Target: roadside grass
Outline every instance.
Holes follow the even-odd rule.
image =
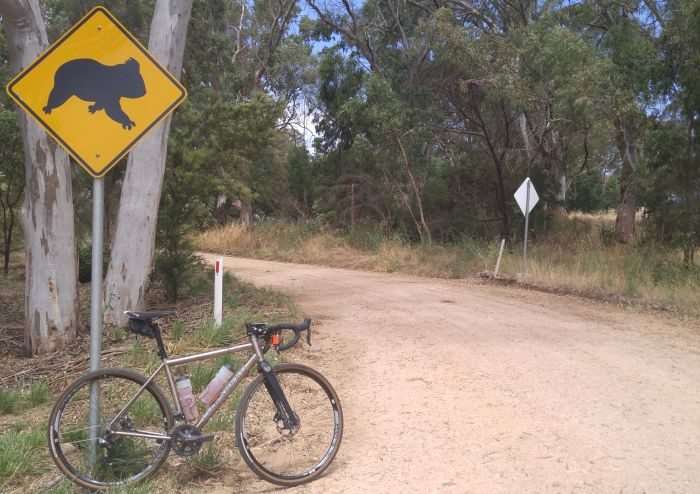
[[[619,245],[614,240],[614,213],[592,214],[573,213],[567,216],[546,217],[546,234],[533,232],[528,250],[528,276],[523,278],[522,245],[520,240],[507,246],[502,259],[500,275],[506,278],[517,279],[532,287],[577,294],[605,300],[633,302],[676,311],[698,317],[697,293],[700,288],[700,266],[684,266],[680,250],[658,245],[647,239],[640,239],[635,246]],[[444,278],[463,278],[494,270],[499,246],[497,241],[488,242],[466,238],[449,244],[417,245],[375,228],[360,226],[351,234],[321,228],[316,225],[288,224],[276,222],[266,222],[247,228],[234,224],[205,231],[194,237],[195,247],[202,251],[246,257],[384,272],[398,272],[421,276]]]
[[[0,389],[0,415],[7,414],[17,414],[27,410],[44,404],[48,402],[50,398],[48,384],[43,380],[31,384],[31,385],[17,389]]]
[[[203,447],[201,451],[191,459],[192,466],[198,470],[209,475],[214,475],[221,471],[223,467],[222,455],[218,446],[212,442]]]
[[[205,231],[194,238],[196,247],[203,251],[281,261],[326,265],[336,267],[386,272],[402,272],[423,276],[447,278],[459,278],[469,272],[484,270],[488,265],[491,252],[496,248],[466,239],[457,245],[442,245],[422,246],[409,243],[397,236],[387,236],[383,232],[367,227],[359,228],[352,234],[343,235],[336,232],[303,225],[266,222],[247,228],[234,224]]]
[[[37,461],[38,451],[46,448],[46,428],[17,423],[12,426],[4,434],[0,435],[0,490],[14,479],[41,471],[45,466],[42,461]]]
[[[47,419],[54,401],[68,382],[55,386],[41,380],[24,387],[0,389],[0,493],[45,493],[60,494],[86,492],[63,480],[51,461],[46,443]],[[210,318],[211,306],[207,296],[197,295],[180,303],[177,311],[184,315],[176,320],[162,322],[164,340],[170,354],[188,354],[245,340],[244,321],[256,321],[281,322],[298,318],[297,310],[289,297],[267,289],[259,289],[227,274],[224,284],[224,324],[218,329]],[[217,432],[220,440],[205,446],[195,458],[183,463],[173,454],[161,472],[148,482],[109,492],[128,494],[180,492],[202,492],[207,489],[187,484],[191,478],[205,479],[208,484],[221,482],[220,477],[237,478],[232,468],[244,468],[241,464],[233,463],[229,460],[237,456],[233,435],[235,411],[248,381],[243,381],[206,427],[206,431]],[[125,367],[145,373],[153,372],[159,363],[152,340],[135,336],[130,333],[114,337],[116,332],[112,329],[112,343],[124,349],[102,365],[112,367]],[[237,370],[247,356],[242,353],[230,355],[177,368],[175,372],[192,376],[194,394],[201,392],[222,365],[228,364]],[[154,403],[143,403],[136,401],[134,416],[152,416]],[[208,293],[213,277],[212,270],[204,269],[197,283],[204,284]],[[169,397],[166,380],[163,376],[155,381]],[[175,468],[171,466],[172,461],[179,465]],[[205,408],[200,404],[200,413]]]

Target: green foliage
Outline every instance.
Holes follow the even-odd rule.
[[[41,4],[45,10],[47,19],[47,29],[51,43],[71,27],[94,7],[105,3],[98,0],[46,0]],[[141,42],[144,46],[148,46],[148,33],[155,0],[110,0],[106,5],[110,10]]]
[[[17,116],[14,111],[7,109],[3,104],[0,108],[0,138],[3,144],[0,148],[0,224],[3,245],[2,249],[4,274],[8,275],[10,256],[17,225],[19,221],[18,215],[23,195],[25,184],[25,175],[24,156],[20,131],[17,122]]]
[[[233,339],[233,329],[236,323],[230,318],[224,318],[221,326],[217,326],[213,320],[208,322],[204,325],[196,329],[193,334],[193,340],[197,346],[203,348],[220,347],[232,343]]]
[[[37,381],[26,387],[15,389],[8,388],[0,389],[0,415],[5,414],[17,414],[21,412],[47,403],[50,398],[48,384],[44,381]]]
[[[192,465],[198,469],[210,474],[215,474],[222,467],[223,461],[220,451],[216,445],[212,443],[208,443],[199,454],[192,459]]]
[[[675,122],[660,122],[650,133],[649,139],[646,144],[647,160],[645,168],[641,172],[641,189],[643,199],[648,208],[648,225],[654,233],[654,240],[661,243],[666,242],[683,250],[685,264],[693,264],[695,252],[700,240],[700,158],[694,149],[697,144],[698,136],[691,136],[689,143],[688,129]]]
[[[14,477],[20,475],[31,474],[39,472],[42,468],[41,462],[35,461],[35,456],[38,449],[46,447],[46,431],[44,427],[38,427],[27,430],[11,430],[6,432],[0,436],[0,487]]]
[[[159,214],[157,241],[158,251],[155,267],[156,276],[164,282],[170,300],[175,301],[196,270],[197,260],[188,237],[190,233],[216,220],[218,198],[232,195],[247,204],[260,197],[260,205],[273,204],[282,194],[278,193],[273,178],[278,174],[286,185],[286,160],[277,156],[280,145],[273,145],[279,137],[274,132],[274,123],[280,114],[279,106],[267,97],[256,95],[250,102],[235,104],[214,99],[186,104],[178,114],[170,138],[168,166],[166,170]]]
[[[185,326],[182,320],[178,320],[174,322],[172,329],[171,336],[177,343],[184,337]]]
[[[69,479],[64,479],[44,492],[44,494],[73,494],[75,485]]]
[[[362,224],[358,225],[348,233],[348,244],[355,248],[372,252],[376,252],[386,238],[386,233],[380,228],[371,224]]]
[[[91,244],[87,244],[78,247],[78,281],[81,283],[90,283],[92,278],[92,248]],[[103,275],[105,277],[108,266],[109,255],[108,252],[103,254]]]
[[[0,414],[11,414],[16,412],[20,408],[21,398],[21,393],[14,390],[8,389],[0,389]]]
[[[305,147],[298,147],[294,146],[289,151],[287,177],[288,175],[289,192],[295,202],[296,207],[302,211],[305,215],[311,213],[315,197],[315,183],[316,177],[311,157]]]
[[[616,206],[619,186],[618,179],[614,176],[602,176],[598,170],[592,169],[576,177],[567,196],[567,209],[585,212],[594,212],[605,211],[612,209]]]
[[[155,271],[156,279],[163,282],[169,302],[176,302],[182,293],[182,288],[191,280],[201,261],[194,253],[189,240],[179,233],[173,233],[178,229],[174,228],[168,232],[168,222],[161,222],[159,226],[160,231],[171,233],[164,240],[161,236],[161,244],[155,260]]]
[[[44,404],[48,402],[50,397],[49,392],[48,384],[44,381],[40,381],[32,384],[29,389],[29,392],[27,398],[28,405],[31,407],[35,407]]]
[[[206,386],[214,377],[218,369],[210,365],[206,364],[197,364],[192,370],[191,380],[193,389],[202,391]]]

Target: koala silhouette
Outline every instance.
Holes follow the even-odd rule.
[[[76,96],[82,100],[95,103],[87,107],[91,114],[103,109],[110,118],[121,125],[123,129],[131,129],[135,124],[121,108],[120,101],[121,97],[132,98],[141,98],[147,93],[138,62],[130,57],[126,62],[112,66],[104,65],[94,59],[77,59],[66,62],[58,68],[54,76],[54,85],[49,96],[47,105],[43,109],[44,113],[49,114],[56,108],[62,105],[72,96]]]

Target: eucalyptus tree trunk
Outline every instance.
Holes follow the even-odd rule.
[[[23,140],[25,159],[25,191],[23,224],[25,241],[25,344],[27,351],[34,354],[54,351],[67,345],[75,338],[78,321],[77,260],[75,247],[74,215],[69,157],[31,118],[21,111],[17,113]],[[46,30],[41,14],[38,0],[0,0],[0,9],[10,54],[10,61],[13,72],[17,72],[31,63],[48,45]]]
[[[169,117],[152,129],[134,148],[130,154],[126,172],[122,185],[122,191],[108,270],[105,283],[105,320],[109,323],[121,325],[125,323],[124,310],[142,308],[150,279],[154,258],[156,230],[165,166],[170,121]],[[149,52],[175,76],[180,77],[188,25],[192,6],[192,0],[157,0],[150,29]]]
[[[615,226],[615,233],[617,241],[621,243],[631,243],[634,239],[635,230],[636,198],[633,186],[635,170],[637,165],[638,157],[638,153],[636,141],[627,123],[620,119],[616,122],[617,131],[616,140],[622,163],[622,168],[620,176],[620,201],[617,208],[617,214]]]

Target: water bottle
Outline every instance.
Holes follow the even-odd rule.
[[[220,368],[216,375],[210,382],[205,389],[199,396],[200,401],[209,406],[216,400],[224,387],[234,374],[231,369],[230,365],[226,364]]]
[[[196,405],[195,398],[192,391],[192,387],[190,379],[186,376],[179,376],[176,382],[176,386],[178,397],[185,418],[189,423],[197,419],[199,415]]]

